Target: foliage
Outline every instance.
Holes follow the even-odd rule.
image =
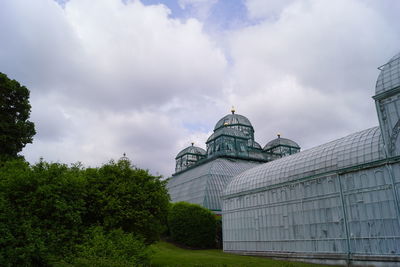
[[[89,230],[88,237],[83,244],[78,246],[78,255],[76,259],[74,259],[73,263],[78,266],[108,266],[138,266],[149,265],[150,259],[150,250],[144,243],[142,240],[136,238],[133,234],[124,232],[120,229],[112,230],[107,233],[102,227],[95,227]]]
[[[59,257],[66,257],[71,254],[75,243],[79,241],[82,230],[81,215],[85,210],[83,198],[84,194],[85,181],[80,175],[62,164],[49,164],[41,162],[32,167],[22,161],[9,161],[4,163],[0,170],[0,248],[0,266],[9,266],[44,265],[50,261],[55,254]]]
[[[185,202],[179,202],[174,204],[173,204],[168,215],[168,223],[172,239],[181,244],[196,248],[210,248],[215,246],[216,230],[216,219],[214,214],[210,211],[202,206]]]
[[[130,232],[145,239],[146,243],[151,243],[158,240],[161,233],[165,228],[169,202],[169,196],[164,182],[158,177],[151,176],[146,170],[131,168],[130,162],[126,160],[122,160],[116,163],[111,162],[98,169],[87,169],[85,173],[88,181],[87,186],[87,195],[86,199],[87,207],[87,212],[84,219],[87,224],[92,225],[103,225],[107,230],[120,228],[127,232]]]
[[[31,107],[29,103],[29,90],[25,87],[20,85],[17,81],[9,79],[5,74],[0,73],[0,160],[4,160],[12,158],[16,158],[18,153],[24,148],[27,143],[32,143],[32,138],[35,134],[34,123],[29,121],[30,111]]]
[[[148,243],[156,240],[163,229],[169,204],[169,198],[164,183],[157,177],[153,177],[147,171],[132,168],[129,161],[110,162],[99,168],[83,168],[78,164],[69,167],[63,164],[40,162],[32,166],[22,160],[12,160],[1,163],[0,168],[0,248],[0,266],[45,266],[63,259],[67,262],[76,257],[77,245],[83,242],[83,234],[94,226],[102,226],[105,233],[93,232],[93,238],[84,243],[84,250],[86,254],[81,254],[81,260],[85,261],[90,253],[102,246],[112,249],[112,244],[135,244],[138,253],[125,249],[121,257],[126,259],[127,255],[138,255],[138,261],[145,260],[145,254],[141,255],[141,238]],[[114,243],[103,243],[102,238],[115,236]],[[104,258],[101,254],[99,260]]]
[[[219,216],[217,217],[216,218],[216,248],[221,249],[223,248],[223,242],[222,225],[222,218],[223,217]]]
[[[239,266],[243,267],[246,266],[251,267],[255,266],[276,267],[303,267],[310,266],[319,267],[326,267],[326,265],[321,265],[297,262],[289,262],[267,258],[247,256],[243,256],[226,253],[220,250],[216,249],[196,250],[179,248],[169,243],[163,242],[159,242],[151,246],[154,252],[151,261],[151,266],[157,267],[168,266],[211,266],[215,267],[220,266]]]

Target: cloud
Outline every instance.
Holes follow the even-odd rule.
[[[293,0],[267,0],[269,1],[261,0],[246,0],[245,2],[248,10],[249,16],[253,19],[266,19],[273,20],[278,19],[283,9],[295,1]]]
[[[395,29],[399,27],[391,21],[387,21],[384,15],[360,1],[336,1],[332,2],[310,1],[292,1],[288,4],[278,6],[276,20],[270,20],[268,8],[272,1],[264,5],[267,13],[262,13],[261,1],[247,1],[250,14],[257,9],[261,11],[253,16],[264,17],[259,23],[233,32],[230,37],[230,54],[234,62],[231,75],[231,101],[238,105],[243,114],[251,114],[260,143],[264,143],[274,136],[276,132],[282,132],[283,136],[292,138],[306,148],[337,138],[356,130],[360,130],[377,124],[374,106],[371,97],[374,93],[374,86],[378,72],[376,68],[399,49],[400,40]]]
[[[185,131],[181,118],[173,118],[177,114],[188,117],[197,111],[180,110],[187,105],[209,107],[205,102],[212,98],[221,98],[221,92],[215,89],[221,87],[227,64],[223,53],[214,41],[202,31],[202,23],[196,19],[178,20],[169,17],[170,10],[164,5],[145,6],[139,1],[99,0],[95,5],[89,0],[70,0],[62,6],[51,0],[42,0],[34,2],[14,1],[3,1],[0,5],[0,29],[8,37],[0,45],[0,69],[27,86],[32,91],[32,118],[36,123],[38,134],[33,145],[29,145],[24,153],[32,162],[40,156],[49,159],[71,162],[79,160],[89,164],[101,163],[125,153],[135,155],[134,160],[148,168],[167,175],[173,171],[173,151],[181,149],[176,146]],[[153,113],[150,124],[137,118],[146,117]],[[150,162],[153,157],[159,158],[151,166]],[[162,133],[166,139],[155,140]],[[134,121],[127,114],[132,114],[138,120]],[[125,137],[126,133],[132,134],[131,138]],[[169,151],[161,142],[168,144]],[[160,124],[160,118],[164,118],[164,123]],[[148,147],[146,152],[142,146]],[[163,162],[172,163],[167,166]]]
[[[179,6],[183,9],[185,9],[189,12],[189,16],[195,17],[201,20],[205,20],[209,17],[212,7],[219,1],[217,0],[178,0],[178,2]]]
[[[296,141],[305,149],[377,124],[372,96],[378,67],[399,50],[400,34],[397,18],[400,7],[398,1],[365,1],[349,0],[327,1],[305,0],[266,1],[254,0],[218,1],[177,0],[184,8],[173,17],[167,3],[143,5],[141,1],[99,0],[95,4],[89,0],[62,1],[61,5],[52,0],[25,1],[21,0],[5,0],[0,2],[0,32],[5,36],[0,43],[0,71],[19,81],[31,90],[32,117],[38,132],[33,144],[27,146],[23,153],[29,161],[36,162],[41,155],[46,160],[70,163],[80,161],[87,165],[96,166],[112,158],[117,159],[125,152],[137,166],[167,176],[173,172],[175,155],[193,141],[198,146],[203,147],[216,122],[229,112],[231,105],[235,105],[237,111],[250,119],[256,131],[256,139],[262,146],[274,138],[277,132]]]

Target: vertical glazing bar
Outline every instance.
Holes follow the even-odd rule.
[[[391,165],[387,164],[385,164],[385,166],[388,170],[388,174],[389,173],[392,190],[392,191],[394,198],[396,209],[397,220],[400,226],[400,208],[399,197],[397,193],[397,191],[395,185],[395,181],[393,169]]]
[[[387,159],[389,154],[388,148],[389,150],[388,143],[388,139],[385,133],[389,133],[389,131],[384,128],[387,128],[381,114],[380,105],[379,100],[376,100],[375,103],[378,117],[380,130],[381,130],[381,135],[384,142],[383,141],[385,156]]]
[[[351,247],[350,246],[350,239],[347,220],[347,215],[345,203],[342,186],[341,179],[341,175],[339,174],[337,174],[338,179],[339,183],[340,195],[342,206],[344,221],[346,234],[347,246],[347,263],[350,264]]]

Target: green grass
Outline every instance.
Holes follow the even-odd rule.
[[[222,252],[223,251],[215,249],[203,250],[188,250],[177,247],[172,244],[164,242],[159,242],[151,246],[155,253],[152,257],[152,266],[199,266],[260,266],[283,267],[297,267],[314,266],[312,267],[322,266],[326,267],[326,265],[319,265],[296,262],[279,261],[267,258],[256,257],[235,255]]]

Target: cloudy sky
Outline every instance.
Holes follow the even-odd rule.
[[[238,113],[249,118],[255,129],[256,140],[263,146],[280,132],[282,136],[295,140],[305,149],[378,124],[372,99],[379,66],[400,51],[400,1],[396,0],[228,0],[34,0],[0,0],[0,71],[31,89],[32,119],[38,132],[32,144],[27,145],[22,154],[31,162],[37,162],[41,156],[47,161],[69,163],[80,161],[87,166],[97,166],[111,159],[119,159],[125,151],[135,165],[166,177],[173,173],[175,155],[192,142],[203,148],[217,121],[229,112],[233,104]]]

